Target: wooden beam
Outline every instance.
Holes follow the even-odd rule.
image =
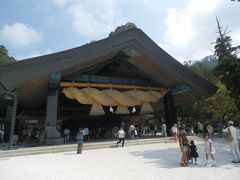
[[[165,90],[164,88],[160,87],[141,86],[132,85],[116,84],[106,84],[90,83],[74,82],[61,82],[60,85],[62,87],[82,87],[82,88],[86,87],[103,88],[107,88],[111,89],[109,88],[120,89],[130,89],[135,90],[133,89],[142,90],[150,90],[161,91]]]
[[[164,87],[164,86],[157,82],[152,81],[148,80],[143,80],[127,78],[117,77],[106,76],[98,75],[84,75],[80,72],[62,78],[62,81],[65,82],[84,82],[102,84],[117,84],[132,85],[145,86],[149,86]],[[126,68],[133,72],[137,75],[137,78],[139,74],[144,74],[140,72],[134,72],[133,68]],[[107,72],[110,73],[110,71],[108,68]],[[115,64],[117,66],[121,66],[116,64]]]

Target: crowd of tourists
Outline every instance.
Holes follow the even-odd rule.
[[[138,139],[138,137],[143,136],[154,136],[158,135],[157,133],[161,131],[163,136],[167,137],[167,131],[166,124],[159,125],[155,124],[151,124],[142,126],[143,125],[137,125],[131,124],[128,126],[124,126],[123,129],[126,133],[126,138],[133,140]],[[92,128],[84,127],[83,129],[85,133],[85,137],[89,137],[86,139],[111,139],[118,138],[118,132],[120,128],[119,126],[116,126],[112,127],[98,127]],[[72,129],[66,127],[66,128],[63,129],[63,132],[64,142],[74,141],[77,135],[78,130]]]
[[[22,129],[20,133],[18,135],[14,135],[16,136],[13,141],[13,145],[31,144],[43,144],[44,142],[44,132],[43,128],[30,128],[28,129]]]

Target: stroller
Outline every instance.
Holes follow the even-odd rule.
[[[186,151],[187,158],[187,162],[189,165],[189,162],[192,158],[190,154],[190,147],[189,149],[190,143],[188,141],[186,148],[187,146],[187,153]]]

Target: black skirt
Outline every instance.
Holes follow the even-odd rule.
[[[190,156],[193,158],[198,158],[199,156],[197,152],[195,151],[190,151]]]
[[[196,150],[197,149],[195,145],[190,145],[189,148],[190,152],[190,156],[193,158],[198,158],[199,156]]]

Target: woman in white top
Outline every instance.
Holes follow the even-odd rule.
[[[177,137],[178,129],[176,124],[174,124],[173,128],[172,126],[172,131],[173,137],[175,144],[177,141]]]

